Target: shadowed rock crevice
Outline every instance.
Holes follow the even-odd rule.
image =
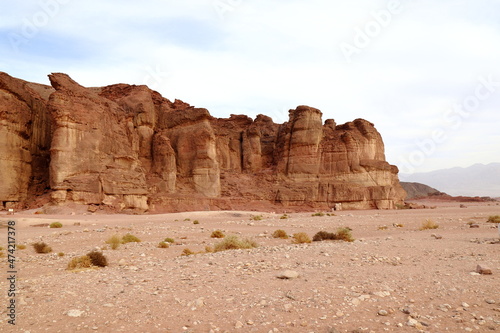
[[[119,84],[97,88],[85,88],[65,74],[55,73],[49,76],[52,87],[22,81],[1,73],[0,78],[0,136],[2,140],[0,166],[4,183],[0,191],[0,200],[6,206],[25,207],[39,203],[38,198],[47,190],[53,204],[75,203],[99,205],[117,210],[160,211],[270,208],[276,205],[290,209],[330,208],[341,202],[345,209],[393,208],[404,199],[405,193],[399,183],[397,167],[386,163],[382,138],[371,122],[360,119],[340,125],[330,118],[323,123],[321,110],[303,105],[289,111],[289,122],[276,125],[268,116],[260,115],[253,119],[243,115],[232,115],[228,118],[213,118],[206,109],[197,108],[178,100],[172,102],[145,86]]]

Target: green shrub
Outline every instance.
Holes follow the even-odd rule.
[[[169,243],[164,241],[160,241],[162,242],[159,242],[158,247],[159,248],[169,248]]]
[[[48,253],[52,252],[52,248],[47,245],[46,243],[42,242],[38,242],[33,244],[32,244],[36,253]]]
[[[272,235],[274,239],[275,238],[288,239],[289,237],[287,233],[283,230],[282,229],[278,229],[274,231]]]
[[[321,217],[325,215],[323,212],[316,212],[318,213],[314,213],[310,216],[317,216]]]
[[[222,241],[214,245],[214,252],[225,251],[223,250],[240,249],[249,249],[257,247],[258,245],[255,241],[247,239],[240,239],[236,236],[235,235],[232,235],[225,237]]]
[[[488,219],[487,222],[494,223],[500,223],[500,215],[492,215],[491,217],[490,215]]]
[[[333,240],[337,239],[335,234],[333,233],[328,232],[324,231],[319,231],[314,235],[312,240],[314,241]]]
[[[212,238],[224,238],[225,236],[225,234],[220,230],[216,230],[212,232],[211,237]]]
[[[303,232],[299,232],[301,233],[297,233],[293,234],[293,240],[292,242],[296,244],[309,243],[311,243],[311,240],[307,234]]]
[[[429,219],[428,219],[424,222],[423,222],[420,228],[420,230],[435,229],[439,228],[439,225],[433,221]]]
[[[68,263],[67,270],[72,270],[77,269],[88,268],[92,267],[92,262],[90,258],[86,255],[84,256],[76,257],[74,258]]]
[[[107,259],[103,254],[103,253],[99,251],[94,250],[86,254],[87,257],[89,257],[92,264],[93,265],[99,267],[106,267],[108,264]]]
[[[120,245],[122,241],[119,235],[114,235],[107,239],[105,243],[110,245],[113,250],[116,250]]]
[[[127,233],[124,237],[123,235],[121,242],[124,244],[132,242],[141,242],[141,240],[137,237],[129,233]]]
[[[50,224],[49,227],[52,228],[62,228],[63,224],[62,226],[62,223],[58,222],[54,222]]]
[[[174,243],[176,241],[172,238],[167,237],[167,238],[164,239],[164,242],[170,243]]]

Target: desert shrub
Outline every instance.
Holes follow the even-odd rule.
[[[250,217],[250,220],[258,221],[263,219],[263,216],[261,215],[254,215]]]
[[[92,263],[91,258],[86,255],[74,258],[68,263],[67,270],[72,270],[77,269],[88,268],[92,267]]]
[[[384,225],[385,226],[380,226],[379,225],[378,230],[388,230],[388,226]]]
[[[288,239],[289,237],[287,233],[283,230],[282,229],[278,229],[274,231],[272,235],[274,239],[275,238]]]
[[[296,244],[309,243],[311,243],[311,239],[310,238],[306,233],[302,232],[298,233],[293,234],[293,240],[292,242]]]
[[[197,220],[194,220],[193,223],[194,224],[198,224],[201,223]]]
[[[5,249],[1,246],[0,247],[0,251],[3,250]]]
[[[87,257],[89,257],[92,264],[93,265],[99,267],[106,267],[108,264],[107,259],[103,254],[103,253],[99,251],[94,250],[86,254]]]
[[[49,227],[52,228],[62,228],[63,224],[62,226],[62,223],[58,222],[54,222],[50,224]]]
[[[488,219],[487,222],[494,223],[500,223],[500,215],[492,215],[491,217],[490,215]]]
[[[160,241],[162,242],[159,242],[158,247],[159,248],[169,248],[169,243],[164,241]]]
[[[214,252],[214,249],[212,247],[208,246],[205,247],[205,252],[209,253]]]
[[[32,244],[36,253],[50,253],[52,250],[53,249],[46,244],[47,243],[42,242],[38,242],[33,244]]]
[[[115,250],[119,247],[121,243],[121,239],[120,236],[116,235],[114,235],[107,239],[105,243],[110,245],[113,250]]]
[[[423,222],[420,228],[420,230],[435,229],[439,228],[439,225],[430,219],[427,219],[427,220]]]
[[[323,212],[318,212],[311,215],[312,216],[317,216],[321,217],[325,215]]]
[[[312,240],[314,241],[333,240],[337,239],[335,234],[333,233],[328,232],[324,231],[319,231],[314,235]]]
[[[20,250],[22,250],[26,249],[26,245],[22,244],[18,244],[20,245],[16,245],[16,248]]]
[[[1,252],[0,250],[0,258],[3,258],[5,255],[2,250]]]
[[[281,219],[288,219],[288,215],[287,214],[283,214],[280,218]]]
[[[191,219],[189,218],[185,218],[184,221],[191,221]]]
[[[141,242],[141,240],[137,237],[129,233],[127,233],[124,237],[123,235],[121,242],[124,244],[132,242]]]
[[[164,242],[170,243],[174,243],[176,241],[172,238],[167,237],[167,238],[164,239]]]
[[[60,257],[62,257],[66,255],[62,252],[59,252],[57,255]]]
[[[336,237],[338,240],[342,240],[348,242],[353,242],[354,240],[354,238],[352,236],[351,229],[346,227],[341,227],[343,228],[339,228],[336,233]]]
[[[249,249],[257,247],[258,245],[255,241],[247,239],[240,239],[236,236],[235,235],[232,235],[225,237],[222,241],[214,245],[214,252],[225,251],[223,250],[240,249]]]
[[[194,252],[188,248],[185,248],[182,253],[181,255],[183,256],[187,256],[195,254],[195,252]]]
[[[224,238],[225,236],[225,234],[220,230],[216,230],[212,232],[211,237],[212,238]]]

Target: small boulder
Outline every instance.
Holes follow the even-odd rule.
[[[477,273],[484,275],[491,275],[492,273],[492,269],[484,265],[477,265],[476,270]]]

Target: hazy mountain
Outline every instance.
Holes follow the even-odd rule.
[[[400,174],[400,180],[406,182],[416,182],[425,184],[453,196],[481,196],[500,197],[500,163],[492,163],[487,165],[481,164],[476,164],[466,168],[458,167],[433,171],[432,172],[408,174]]]

